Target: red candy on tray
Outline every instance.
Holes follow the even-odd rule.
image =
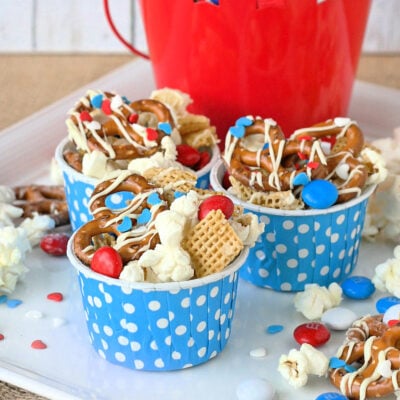
[[[331,335],[329,330],[322,323],[316,322],[309,322],[300,325],[296,327],[293,333],[294,339],[295,337],[296,342],[300,344],[307,343],[315,347],[321,346],[329,340]]]
[[[43,251],[51,255],[56,256],[62,256],[66,254],[66,250],[68,241],[69,240],[69,236],[63,233],[51,233],[44,236],[40,242],[40,246]]]

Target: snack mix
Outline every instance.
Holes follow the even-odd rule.
[[[263,224],[259,222],[254,214],[244,214],[239,207],[234,207],[229,198],[210,191],[195,189],[193,177],[189,175],[189,180],[173,175],[172,180],[166,183],[166,174],[161,174],[163,178],[163,187],[155,185],[141,175],[126,171],[110,179],[100,182],[96,187],[92,195],[89,206],[94,218],[79,229],[74,236],[74,252],[84,264],[101,273],[105,272],[96,268],[96,252],[104,246],[110,247],[120,255],[122,262],[119,268],[110,275],[128,281],[139,282],[143,281],[154,282],[182,281],[194,278],[200,278],[222,270],[236,258],[245,245],[252,246],[263,229]]]
[[[306,128],[296,130],[289,138],[285,137],[278,124],[273,119],[263,119],[259,117],[246,116],[238,119],[235,126],[231,127],[226,137],[223,157],[231,184],[230,192],[244,201],[271,208],[290,209],[325,208],[348,201],[362,193],[365,187],[382,182],[386,177],[387,172],[382,158],[377,151],[364,143],[364,136],[356,122],[346,118],[337,118]]]
[[[69,138],[74,146],[65,150],[64,157],[69,165],[86,176],[102,179],[115,170],[130,170],[140,174],[151,168],[176,168],[198,171],[208,164],[218,140],[215,131],[215,127],[210,125],[210,121],[206,116],[189,113],[186,109],[192,101],[188,95],[177,90],[165,88],[151,92],[150,98],[131,102],[127,98],[115,93],[91,90],[75,104],[69,112],[69,117],[66,122]]]

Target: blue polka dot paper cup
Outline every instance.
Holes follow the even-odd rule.
[[[67,137],[60,142],[56,149],[55,158],[62,171],[71,226],[73,231],[77,230],[85,223],[93,219],[88,206],[89,200],[95,186],[99,183],[99,179],[86,176],[73,168],[66,162],[63,156],[64,151],[68,149],[73,150],[74,146]],[[210,162],[200,170],[196,171],[197,179],[196,187],[203,189],[208,189],[210,185],[210,175],[212,167],[216,164],[220,157],[220,152],[218,146],[214,146]]]
[[[69,240],[67,256],[77,272],[90,341],[94,349],[102,358],[114,364],[137,370],[158,371],[177,370],[194,366],[208,361],[219,354],[225,347],[230,336],[235,307],[238,281],[238,272],[249,252],[245,248],[234,261],[221,272],[202,278],[181,282],[159,283],[133,283],[107,277],[93,271],[82,263],[73,253],[73,240]]]
[[[210,174],[212,169],[220,159],[220,152],[219,148],[216,144],[212,149],[212,153],[210,162],[205,166],[203,168],[196,172],[197,178],[197,182],[196,187],[197,187],[201,189],[208,189],[210,185]]]
[[[74,145],[65,137],[56,148],[55,157],[56,161],[62,172],[66,197],[70,220],[71,227],[73,231],[77,230],[79,228],[85,223],[93,219],[88,206],[90,198],[95,186],[98,184],[99,180],[95,178],[88,177],[71,167],[65,160],[63,156],[64,151],[68,149],[74,149]]]
[[[214,190],[223,192],[231,198],[235,204],[243,206],[244,210],[256,214],[265,225],[265,229],[254,246],[250,250],[249,255],[240,273],[240,277],[260,287],[270,288],[279,291],[299,291],[304,290],[306,284],[315,283],[325,287],[334,282],[339,282],[351,274],[357,263],[358,255],[368,199],[374,190],[375,186],[368,187],[362,195],[350,201],[326,209],[290,210],[279,210],[255,205],[242,201],[225,190],[221,183],[226,169],[221,159],[211,171],[211,185]]]

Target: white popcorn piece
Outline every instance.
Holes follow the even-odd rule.
[[[393,138],[386,138],[373,141],[372,145],[379,150],[382,154],[375,153],[371,150],[364,149],[362,155],[366,160],[370,159],[373,163],[377,155],[385,160],[386,177],[369,200],[364,227],[362,234],[365,239],[373,241],[378,237],[400,243],[400,138],[397,132],[400,128],[396,128]],[[384,178],[384,170],[378,166],[377,171],[369,178],[372,182]]]
[[[361,152],[361,157],[365,163],[369,164],[374,166],[374,170],[372,174],[368,177],[367,184],[368,185],[374,184],[378,184],[382,182],[387,178],[388,174],[388,170],[387,170],[385,161],[382,155],[376,151],[366,146]]]
[[[35,215],[31,218],[24,218],[18,227],[15,226],[15,221],[23,216],[23,210],[10,204],[15,200],[15,194],[12,188],[5,186],[0,186],[0,292],[11,293],[14,289],[19,279],[23,277],[27,269],[25,265],[26,255],[32,248],[38,245],[41,239],[47,231],[55,227],[55,221],[47,215]]]
[[[19,226],[25,230],[26,234],[31,245],[31,247],[37,246],[44,235],[50,230],[55,228],[55,222],[52,218],[47,215],[41,215],[37,214],[30,218],[25,218]]]
[[[13,220],[21,217],[23,213],[23,209],[16,207],[11,204],[5,203],[0,203],[0,227],[13,226],[14,226],[14,224]]]
[[[263,233],[265,228],[265,224],[258,221],[258,217],[254,214],[243,214],[229,222],[234,230],[245,246],[247,244],[250,248],[254,246],[259,236]]]
[[[304,291],[297,293],[294,298],[294,303],[296,310],[302,313],[307,319],[312,320],[319,319],[326,310],[338,306],[342,300],[342,289],[337,283],[333,282],[327,287],[320,286],[317,284],[306,284]]]
[[[18,279],[24,275],[27,270],[25,266],[26,253],[31,250],[31,245],[28,239],[26,231],[20,227],[17,228],[13,226],[7,226],[0,229],[0,292],[11,293],[15,288]]]
[[[107,166],[108,158],[104,153],[97,150],[92,151],[94,152],[89,153],[85,153],[82,160],[82,173],[87,176],[100,179],[107,175],[108,170]]]
[[[133,260],[135,261],[130,261],[123,269],[119,277],[122,280],[130,282],[142,282],[145,280],[145,276],[143,268],[139,265],[137,260]]]
[[[400,297],[400,244],[394,248],[394,258],[391,258],[380,264],[376,266],[375,270],[375,274],[372,281],[377,289],[383,292],[388,292],[396,297]]]
[[[173,140],[170,136],[165,136],[161,141],[161,147],[162,151],[156,153],[149,157],[140,158],[134,159],[128,164],[128,169],[139,174],[143,174],[147,170],[151,168],[162,168],[166,169],[170,168],[179,169],[185,169],[182,165],[176,161],[177,156],[176,145]]]
[[[9,187],[4,185],[0,185],[0,203],[2,203],[11,204],[15,199],[15,194],[12,188]]]
[[[183,281],[192,278],[194,274],[194,270],[191,265],[191,260],[189,254],[182,248],[180,244],[182,240],[186,222],[185,216],[175,211],[167,210],[159,214],[155,221],[156,228],[159,234],[160,242],[154,249],[146,251],[139,260],[139,265],[146,268],[150,267],[156,276],[158,281],[162,282],[175,281]]]
[[[329,360],[323,353],[309,344],[305,343],[301,345],[299,350],[295,349],[291,349],[288,355],[280,355],[278,370],[291,386],[298,388],[305,386],[307,383],[309,375],[324,376],[327,372],[329,365]]]

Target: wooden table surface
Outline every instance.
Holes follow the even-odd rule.
[[[92,81],[120,66],[132,60],[132,55],[11,55],[0,55],[0,85],[1,89],[0,102],[0,131],[59,99],[69,94],[83,85]],[[400,54],[398,55],[363,55],[360,61],[357,75],[357,79],[390,87],[400,89]],[[43,398],[0,381],[0,400],[42,400]]]

